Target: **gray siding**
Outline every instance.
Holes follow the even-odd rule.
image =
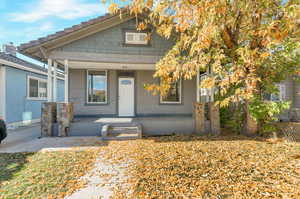
[[[293,83],[294,83],[293,86],[294,84],[293,91],[293,96],[294,94],[293,103],[293,107],[298,108],[300,108],[300,83],[298,81],[294,80]]]
[[[136,71],[137,75],[137,111],[137,115],[162,114],[192,114],[193,109],[193,105],[196,99],[196,81],[192,80],[187,80],[182,82],[182,104],[160,104],[160,95],[154,96],[151,93],[144,89],[144,84],[149,84],[154,82],[153,76],[154,72],[152,71]]]
[[[291,108],[300,108],[300,83],[296,80],[293,79],[293,77],[290,77],[283,81],[284,85],[285,83],[286,89],[286,99],[287,101],[291,101]]]
[[[135,104],[137,117],[138,116],[165,115],[177,114],[178,115],[191,115],[193,111],[193,105],[195,101],[196,95],[195,91],[196,89],[196,84],[195,80],[187,80],[182,82],[182,104],[160,104],[159,95],[154,96],[149,92],[144,89],[144,84],[152,83],[155,81],[152,76],[155,71],[135,71],[136,84],[135,89],[136,100]],[[104,105],[94,105],[86,104],[86,70],[72,69],[70,71],[70,101],[74,103],[74,107],[75,115],[83,116],[87,116],[108,115],[117,116],[118,112],[117,87],[118,87],[117,74],[117,70],[112,70],[108,71],[108,103]]]
[[[108,71],[108,102],[107,104],[99,105],[86,104],[86,70],[76,69],[72,69],[69,71],[70,79],[70,92],[69,90],[70,96],[70,101],[75,103],[74,104],[75,115],[84,115],[88,116],[97,115],[114,115],[117,113],[116,110],[116,98],[117,100],[116,91],[117,87],[116,86],[116,80],[117,82],[116,75],[116,71],[110,70],[112,71]]]
[[[73,42],[55,50],[70,52],[80,52],[99,53],[116,54],[149,55],[159,56],[164,55],[167,50],[172,47],[172,42],[169,41],[161,37],[154,33],[151,42],[151,46],[123,46],[123,29],[136,29],[135,19],[123,23],[103,31],[99,32],[95,34]]]
[[[288,78],[283,82],[285,84],[286,88],[286,99],[287,101],[291,101],[293,104],[294,96],[294,82],[292,78],[292,77]]]

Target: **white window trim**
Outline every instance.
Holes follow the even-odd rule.
[[[160,95],[160,104],[181,104],[182,102],[182,81],[180,78],[179,84],[180,88],[179,89],[179,101],[177,102],[167,101],[163,101],[163,97],[164,96]]]
[[[107,70],[94,70],[90,69],[86,71],[86,103],[89,104],[108,104],[108,74]],[[89,102],[88,95],[89,97],[89,87],[88,83],[89,85],[88,79],[89,71],[101,72],[105,72],[106,78],[106,90],[105,97],[106,101],[104,102]]]
[[[125,32],[125,44],[134,45],[148,45],[148,42],[150,41],[145,40],[147,41],[143,41],[137,40],[135,38],[138,36],[136,35],[145,34],[147,38],[147,33],[141,32],[131,32],[127,31],[129,32]],[[127,36],[128,34],[132,34],[133,36],[134,40],[133,41],[129,41],[127,40]]]
[[[48,84],[46,79],[38,78],[40,77],[31,76],[27,76],[27,99],[30,100],[44,101],[47,100],[47,97],[30,97],[30,79],[38,80],[38,96],[39,94],[39,88],[40,82],[43,82],[47,84],[47,88],[48,86]],[[47,92],[47,96],[48,96],[48,92],[46,91]]]

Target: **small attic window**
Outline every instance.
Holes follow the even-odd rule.
[[[126,32],[125,35],[125,44],[142,45],[148,45],[147,34],[148,33],[134,32]]]

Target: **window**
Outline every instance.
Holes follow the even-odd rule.
[[[148,44],[147,33],[133,32],[126,32],[125,35],[125,44],[133,44],[142,45],[146,45]]]
[[[104,103],[102,104],[107,103],[107,72],[105,71],[87,71],[87,102],[90,103],[97,103],[99,104]]]
[[[36,77],[29,76],[28,79],[28,93],[27,95],[29,99],[40,100],[46,100],[47,96],[47,80],[38,78]]]
[[[284,101],[286,97],[286,88],[285,84],[276,84],[276,85],[278,89],[279,93],[272,93],[270,96],[270,100],[273,101]]]
[[[164,104],[177,104],[181,103],[181,86],[182,82],[181,80],[172,84],[171,85],[171,86],[167,95],[165,96],[161,96],[160,98],[160,102]]]

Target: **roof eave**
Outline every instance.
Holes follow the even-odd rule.
[[[18,51],[23,54],[32,58],[40,61],[45,63],[47,60],[41,52],[40,48],[45,48],[48,52],[54,49],[85,37],[100,31],[113,27],[109,25],[110,22],[119,21],[119,23],[135,18],[127,12],[123,14],[121,19],[119,14],[113,15],[105,15],[89,21],[74,26],[70,28],[67,28],[63,31],[58,32],[48,36],[23,44],[18,47]],[[102,25],[104,24],[104,28],[97,30],[96,28]],[[72,38],[74,39],[69,39]]]

